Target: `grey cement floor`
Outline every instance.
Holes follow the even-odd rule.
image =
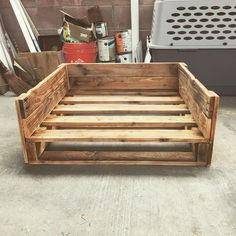
[[[0,96],[0,221],[0,235],[9,236],[31,235],[36,236],[72,236],[76,235],[121,236],[149,236],[156,235],[171,236],[175,235],[186,236],[195,235],[218,236],[236,236],[236,97],[222,98],[218,120],[212,168],[139,167],[109,167],[49,166],[26,166],[23,162],[20,144],[14,104],[14,97],[8,97]]]

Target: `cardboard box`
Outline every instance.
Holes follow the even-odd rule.
[[[94,36],[96,35],[95,28],[94,24],[89,23],[89,21],[87,17],[85,17],[81,19],[75,17],[63,11],[61,11],[64,15],[65,21],[69,24],[70,32],[71,37],[72,37],[85,42],[89,42],[94,41],[96,37]]]
[[[76,17],[71,15],[64,11],[60,10],[60,11],[64,16],[66,22],[76,25],[83,27],[89,27],[91,26],[91,22],[89,20],[87,16],[85,16],[81,18],[76,18]]]
[[[89,28],[80,27],[80,26],[69,23],[70,33],[71,37],[78,39],[85,42],[90,42],[95,40],[95,29],[94,24]]]
[[[23,79],[24,81],[33,86],[34,86],[48,75],[52,73],[57,67],[60,63],[59,57],[59,53],[54,51],[47,51],[49,52],[44,51],[46,52],[28,53],[18,53],[15,59],[14,63],[15,69],[19,77]]]

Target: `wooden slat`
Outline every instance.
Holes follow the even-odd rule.
[[[20,109],[20,105],[18,100],[15,101],[16,107],[17,117],[19,128],[21,143],[23,154],[25,164],[26,163],[28,163],[29,158],[26,147],[27,147],[26,141],[25,138],[24,130],[23,125],[23,121]]]
[[[78,104],[74,105],[60,105],[56,106],[54,110],[51,112],[54,114],[138,114],[136,113],[143,114],[178,114],[180,113],[185,114],[189,113],[189,111],[186,106],[185,104],[177,105],[140,105],[126,104],[122,105],[120,104],[116,104],[115,106],[111,104]]]
[[[25,137],[29,137],[35,130],[35,129],[39,127],[42,122],[46,117],[52,110],[61,100],[64,97],[68,90],[68,78],[64,67],[60,67],[56,72],[50,75],[33,89],[28,92],[28,93],[21,96],[17,98],[18,103],[19,102],[21,114],[22,116],[26,116],[26,118],[22,119],[22,128],[24,132]]]
[[[209,144],[199,144],[199,149],[198,158],[206,162],[208,166],[211,164],[212,156],[213,152],[213,148],[215,132],[216,124],[217,112],[219,104],[219,96],[213,92],[211,90],[212,95],[214,95],[215,99],[214,103],[214,107],[213,111],[211,124],[210,139]]]
[[[138,160],[143,161],[148,160],[157,161],[195,161],[195,157],[194,157],[192,152],[173,152],[175,151],[169,152],[146,152],[140,151],[142,152],[128,151],[72,151],[68,150],[66,151],[45,151],[41,157],[39,158],[42,160],[52,160],[56,161],[61,160],[85,160],[89,161],[94,160],[92,161],[99,160]]]
[[[127,64],[111,63],[107,64],[97,63],[88,63],[84,64],[67,64],[69,77],[88,76],[124,76],[128,77],[131,76],[145,76],[143,77],[150,76],[177,76],[178,74],[178,63],[151,63],[147,64],[141,63]]]
[[[26,118],[27,117],[34,111],[41,106],[44,102],[48,102],[46,101],[53,98],[50,97],[56,92],[62,91],[66,90],[64,89],[68,90],[68,85],[66,67],[61,66],[63,67],[59,67],[56,71],[51,74],[36,86],[25,94],[23,94],[17,98],[19,102],[21,109],[22,118]],[[51,93],[54,92],[53,94]]]
[[[202,109],[196,101],[195,97],[193,95],[190,91],[191,89],[189,86],[189,81],[193,79],[194,78],[188,77],[182,73],[180,73],[179,80],[179,91],[181,96],[184,100],[188,107],[194,119],[198,125],[199,129],[203,134],[205,138],[209,138],[210,137],[211,123],[211,119],[206,116]]]
[[[119,115],[107,116],[96,116],[50,116],[45,119],[42,124],[43,126],[56,127],[119,127],[129,127],[136,128],[134,127],[149,128],[147,127],[154,128],[171,128],[186,127],[184,126],[191,127],[196,126],[195,122],[191,116],[164,116],[142,115],[144,116],[138,115],[127,115],[123,116]]]
[[[127,90],[132,89],[141,89],[145,88],[146,90],[149,89],[173,89],[177,90],[178,88],[178,77],[156,77],[152,76],[151,78],[148,74],[146,77],[131,76],[133,77],[122,76],[124,77],[112,75],[114,76],[100,76],[99,74],[95,76],[91,76],[77,77],[73,78],[74,88],[75,89],[114,89],[114,90],[119,89]]]
[[[38,129],[29,139],[30,141],[35,142],[71,142],[75,141],[84,142],[184,142],[201,143],[207,141],[201,134],[198,130],[165,130],[151,129],[133,130],[115,129],[111,130],[103,129],[98,129],[94,130],[88,129],[75,129],[53,130],[42,130]]]
[[[37,143],[30,142],[26,141],[26,147],[25,145],[27,153],[29,160],[29,161],[32,160],[38,160],[37,144]]]
[[[61,161],[47,160],[40,160],[36,161],[31,161],[28,163],[32,164],[36,164],[59,165],[86,165],[84,166],[91,165],[122,165],[126,166],[130,165],[135,166],[147,165],[158,166],[175,166],[202,167],[206,166],[206,162],[199,162],[193,161],[195,162],[187,161],[188,162],[180,161],[132,161],[126,161],[128,160],[122,161],[107,161],[109,160],[101,161],[93,161],[81,160],[65,161],[59,160]]]
[[[87,104],[91,103],[96,104],[102,103],[121,104],[125,103],[146,104],[183,104],[184,102],[182,98],[175,96],[171,97],[167,97],[141,96],[65,96],[60,103],[63,104]]]
[[[212,114],[211,130],[210,137],[210,145],[208,157],[207,163],[208,167],[210,165],[212,160],[213,148],[215,136],[216,124],[217,119],[217,115],[219,104],[220,99],[219,96],[212,91],[211,92],[214,97],[214,105],[213,103],[214,108]]]
[[[179,76],[184,83],[185,88],[190,96],[194,99],[194,101],[199,107],[204,114],[209,118],[211,118],[214,105],[213,106],[214,100],[214,96],[204,85],[200,83],[200,81],[196,79],[193,75],[187,68],[184,64],[180,64],[179,67]]]
[[[109,95],[128,95],[147,96],[178,96],[179,94],[177,90],[154,90],[148,89],[147,91],[144,87],[144,89],[135,90],[129,89],[131,90],[118,89],[114,90],[110,89],[98,89],[100,90],[92,89],[83,90],[81,89],[75,89],[72,87],[68,93],[67,95]]]

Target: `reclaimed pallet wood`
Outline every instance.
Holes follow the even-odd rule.
[[[163,105],[180,104],[184,104],[184,103],[183,99],[179,96],[168,97],[146,96],[114,96],[116,95],[110,96],[105,96],[107,95],[99,96],[84,96],[80,95],[82,96],[67,96],[62,99],[60,103],[61,104],[87,104],[91,103],[92,104],[100,104],[98,103],[105,104],[139,104],[154,105],[152,104],[159,105]]]
[[[54,114],[118,114],[153,114],[187,114],[190,112],[185,104],[177,105],[146,105],[126,104],[122,105],[118,104],[114,106],[114,104],[81,104],[77,105],[59,105],[54,108],[52,112]]]
[[[111,89],[98,89],[100,90],[92,89],[79,89],[79,90],[73,87],[68,91],[68,96],[83,95],[97,95],[95,96],[102,95],[128,95],[147,96],[169,96],[167,97],[174,96],[178,96],[179,94],[177,90],[175,89],[170,90],[166,89],[161,90],[155,89],[157,90],[149,89],[131,89],[127,90],[123,89],[115,89],[117,90]]]
[[[178,142],[201,143],[207,142],[207,141],[198,130],[185,130],[159,129],[140,129],[136,130],[118,129],[72,129],[55,129],[57,130],[38,129],[28,140],[32,142],[78,142],[115,142]]]
[[[108,116],[104,115],[82,116],[62,116],[50,115],[42,122],[42,126],[53,127],[81,127],[79,128],[100,127],[106,128],[113,127],[118,127],[123,128],[125,127],[130,128],[134,127],[145,128],[170,128],[187,127],[191,128],[192,127],[197,126],[196,123],[190,115],[180,116],[162,116],[148,115],[150,116],[144,115],[127,115],[123,116],[117,115],[112,115]]]
[[[183,63],[156,63],[146,64],[140,63],[138,64],[63,64],[34,88],[16,98],[16,105],[23,150],[24,162],[31,164],[60,164],[65,165],[69,164],[86,165],[157,165],[190,166],[210,166],[212,157],[216,119],[219,97],[213,92],[204,87],[191,73]],[[155,145],[157,149],[139,150],[139,144],[149,144]],[[108,143],[119,144],[118,150],[110,150]],[[187,144],[187,150],[179,150],[178,144]],[[55,150],[51,150],[49,145],[55,143],[60,146]],[[97,147],[98,142],[103,145],[103,150]],[[63,147],[63,143],[70,143],[70,147]],[[160,148],[164,145],[168,145],[166,149]],[[82,143],[86,146],[81,149]]]

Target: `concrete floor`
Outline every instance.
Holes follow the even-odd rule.
[[[26,166],[23,162],[15,111],[14,97],[0,96],[0,217],[0,235],[9,236],[22,235],[43,236],[47,235],[54,236],[94,235],[103,236],[153,236],[171,236],[175,235],[186,236],[194,235],[219,236],[231,236],[236,235],[236,122],[236,97],[221,98],[221,107],[219,112],[213,160],[213,165],[209,168],[141,167],[113,167],[45,166]]]

